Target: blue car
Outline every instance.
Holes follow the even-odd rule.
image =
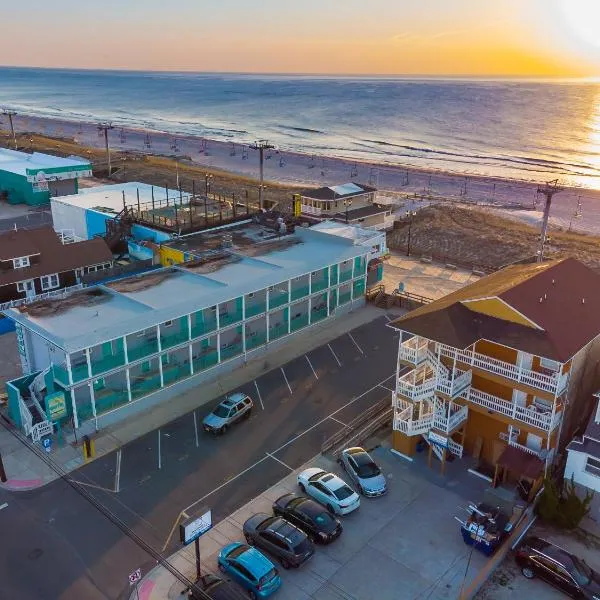
[[[218,558],[218,566],[220,571],[227,574],[245,589],[246,589],[250,598],[254,599],[270,597],[282,584],[277,570],[271,561],[264,556],[260,551],[248,545],[237,542],[228,545],[221,549]]]

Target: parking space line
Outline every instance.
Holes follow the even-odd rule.
[[[307,354],[305,357],[316,379],[318,380],[319,378]]]
[[[385,318],[387,319],[388,323],[392,321],[393,320],[388,314],[384,314]]]
[[[120,491],[120,482],[121,466],[122,454],[122,450],[120,447],[117,452],[116,461],[115,482],[114,491],[119,494]]]
[[[193,411],[194,433],[195,431],[195,445],[197,449],[199,446],[198,430],[197,423],[197,418],[196,411]]]
[[[264,411],[264,407],[262,399],[256,379],[254,382],[262,410]]]
[[[332,416],[329,417],[329,418],[334,421],[343,426],[346,427],[347,425],[338,419]]]
[[[275,458],[273,455],[284,449],[288,446],[326,421],[377,388],[379,385],[384,383],[395,377],[396,373],[393,373],[358,396],[350,400],[327,416],[317,422],[302,432],[293,437],[278,448],[249,466],[231,478],[225,481],[221,484],[195,501],[183,510],[180,513],[176,519],[163,547],[163,551],[166,550],[175,531],[178,526],[182,516],[190,512],[196,506],[234,481],[246,474],[258,465],[271,458]]]
[[[159,471],[162,467],[161,452],[161,435],[160,430],[159,428],[157,432],[158,434],[158,467]]]
[[[330,350],[338,364],[341,368],[342,365],[339,359],[333,350],[330,344],[329,343],[327,344]]]
[[[1,505],[0,506],[0,510],[2,510],[8,507],[8,502],[7,504],[6,502]]]
[[[289,382],[287,378],[284,370],[283,367],[280,367],[282,373],[289,390],[291,395],[293,395],[293,392],[290,386]]]
[[[358,344],[355,339],[349,331],[348,334],[348,335],[361,354],[365,355],[364,354],[364,353],[360,346]]]
[[[79,480],[71,479],[76,484],[88,487],[97,489],[114,494],[116,490],[112,489],[109,489],[98,485],[80,481]]]
[[[271,454],[267,452],[267,456],[268,456],[276,461],[282,465],[287,468],[291,471],[295,470],[282,461]]]

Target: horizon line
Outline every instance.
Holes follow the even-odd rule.
[[[401,73],[337,73],[311,72],[255,71],[237,71],[178,69],[143,69],[123,67],[57,67],[26,65],[18,65],[0,64],[0,68],[5,69],[39,70],[54,71],[80,71],[146,73],[177,74],[221,75],[258,76],[285,77],[363,78],[381,79],[385,78],[404,79],[457,80],[482,80],[491,81],[495,80],[530,81],[572,81],[596,83],[600,83],[600,75],[577,76],[559,75],[521,74],[470,74],[466,73],[444,74],[431,74],[423,73],[419,74]]]

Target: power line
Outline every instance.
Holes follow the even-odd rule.
[[[105,147],[107,155],[108,169],[108,175],[110,178],[111,172],[111,161],[109,144],[108,135],[108,131],[114,128],[111,122],[99,122],[97,127],[99,134],[104,136],[105,142]]]
[[[8,117],[11,131],[11,135],[12,137],[15,150],[17,149],[17,143],[16,136],[14,128],[13,119],[13,117],[17,115],[17,112],[13,110],[9,109],[3,109],[3,114]]]
[[[269,150],[275,148],[275,146],[271,144],[266,140],[262,139],[264,140],[259,140],[249,146],[251,148],[259,151],[260,169],[260,175],[259,198],[259,208],[262,209],[263,207],[263,193],[264,187],[263,183],[264,177],[264,151]]]
[[[556,179],[538,187],[537,192],[545,196],[546,200],[541,228],[540,241],[537,260],[539,262],[543,261],[544,252],[546,241],[548,224],[551,204],[553,195],[561,192],[565,189],[558,185],[558,179]]]

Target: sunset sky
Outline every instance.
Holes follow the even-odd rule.
[[[128,0],[103,0],[102,4],[77,0],[23,0],[2,8],[3,23],[9,23],[0,37],[0,64],[55,67],[258,72],[441,75],[600,76],[600,0],[394,0],[304,0],[295,3],[284,0],[222,0],[218,2],[203,0]]]

